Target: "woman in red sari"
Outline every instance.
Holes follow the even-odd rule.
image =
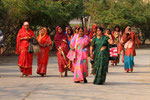
[[[91,30],[91,34],[90,32],[89,37],[91,40],[92,42],[92,39],[95,35],[96,37],[96,32],[97,26],[95,25],[93,25]]]
[[[29,75],[32,75],[32,67],[33,55],[32,53],[28,53],[29,42],[29,38],[30,40],[32,36],[35,36],[33,31],[29,29],[29,24],[28,22],[24,22],[23,26],[22,27],[19,31],[19,34],[18,32],[16,43],[17,41],[16,48],[16,54],[20,55],[19,56],[18,63],[19,68],[20,66],[20,71],[23,73],[19,76],[22,77],[25,75],[27,77],[29,77]]]
[[[56,29],[56,34],[54,38],[55,45],[56,49],[56,53],[58,58],[58,63],[59,67],[60,77],[62,77],[62,73],[65,72],[65,76],[67,76],[68,64],[69,64],[68,61],[69,61],[67,57],[66,57],[69,51],[69,46],[68,48],[67,40],[65,34],[60,26],[57,26]]]
[[[94,63],[93,59],[89,58],[90,59],[90,63],[88,63],[89,68],[89,72],[91,75],[95,75],[94,69],[95,71],[94,66],[94,65],[93,61]],[[95,25],[93,25],[91,31],[91,33],[89,35],[90,42],[92,42],[93,37],[96,37],[96,32],[97,26]]]
[[[41,75],[43,78],[45,74],[46,76],[47,65],[49,56],[49,52],[52,46],[52,42],[50,36],[48,36],[47,31],[47,30],[45,27],[40,30],[40,34],[37,38],[37,39],[39,43],[41,52],[37,53],[37,57],[38,65],[37,74]]]

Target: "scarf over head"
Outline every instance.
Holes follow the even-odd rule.
[[[93,28],[97,29],[97,26],[95,25],[93,25],[91,30],[91,34],[90,32],[89,36],[91,40],[93,37],[94,32],[93,34]]]
[[[28,23],[29,26],[29,23],[28,22],[24,22],[24,23],[21,29],[19,30],[16,41],[17,42],[16,47],[16,54],[20,54],[20,45],[21,47],[20,43],[20,41],[21,43],[20,38],[27,37],[35,36],[33,31],[28,28],[27,31],[24,26],[24,25]],[[29,46],[28,41],[24,41],[24,45],[21,46],[28,46],[28,44]]]
[[[56,34],[54,38],[54,43],[55,41],[56,50],[61,44],[61,43],[63,40],[64,38],[66,41],[66,37],[64,32],[63,31],[60,33],[58,32],[58,28],[61,26],[57,26],[56,29]]]

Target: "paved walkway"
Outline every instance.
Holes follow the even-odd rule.
[[[89,83],[85,84],[81,83],[82,84],[77,84],[73,83],[73,75],[70,71],[69,76],[70,77],[59,78],[57,59],[56,57],[50,57],[48,67],[47,73],[47,77],[41,77],[36,74],[36,67],[37,69],[36,62],[36,57],[34,58],[33,71],[33,76],[30,77],[32,78],[21,78],[19,77],[20,73],[18,67],[16,66],[17,64],[17,58],[16,56],[10,57],[5,57],[0,59],[0,77],[1,75],[0,82],[0,100],[150,100],[150,66],[149,68],[150,60],[150,49],[138,49],[137,51],[137,55],[135,58],[135,65],[134,72],[132,73],[125,73],[123,69],[123,65],[121,62],[120,65],[116,67],[110,66],[109,68],[109,72],[107,77],[107,81],[105,85],[94,85],[92,84],[94,77],[90,76],[86,79],[88,79]]]

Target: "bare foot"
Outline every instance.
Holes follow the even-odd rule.
[[[63,75],[61,74],[63,73],[60,73],[60,77],[61,79]]]
[[[24,75],[22,72],[20,76],[22,78]]]

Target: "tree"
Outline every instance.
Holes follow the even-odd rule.
[[[47,27],[49,32],[53,31],[57,25],[68,25],[70,20],[74,19],[75,18],[80,18],[82,15],[83,9],[83,0],[1,0],[0,3],[0,20],[1,24],[0,26],[4,33],[5,39],[5,48],[8,52],[8,53],[13,50],[15,50],[15,41],[18,30],[21,28],[23,22],[28,20],[31,25],[31,28],[35,31],[40,27]]]
[[[120,25],[122,28],[123,29],[127,26],[133,26],[139,28],[140,28],[143,38],[143,42],[146,39],[150,38],[149,32],[150,30],[150,25],[149,21],[150,17],[150,3],[144,3],[143,0],[108,0],[91,0],[85,4],[86,8],[87,9],[85,9],[88,14],[91,15],[94,22],[106,26],[104,27],[108,27],[112,29],[116,25]]]

